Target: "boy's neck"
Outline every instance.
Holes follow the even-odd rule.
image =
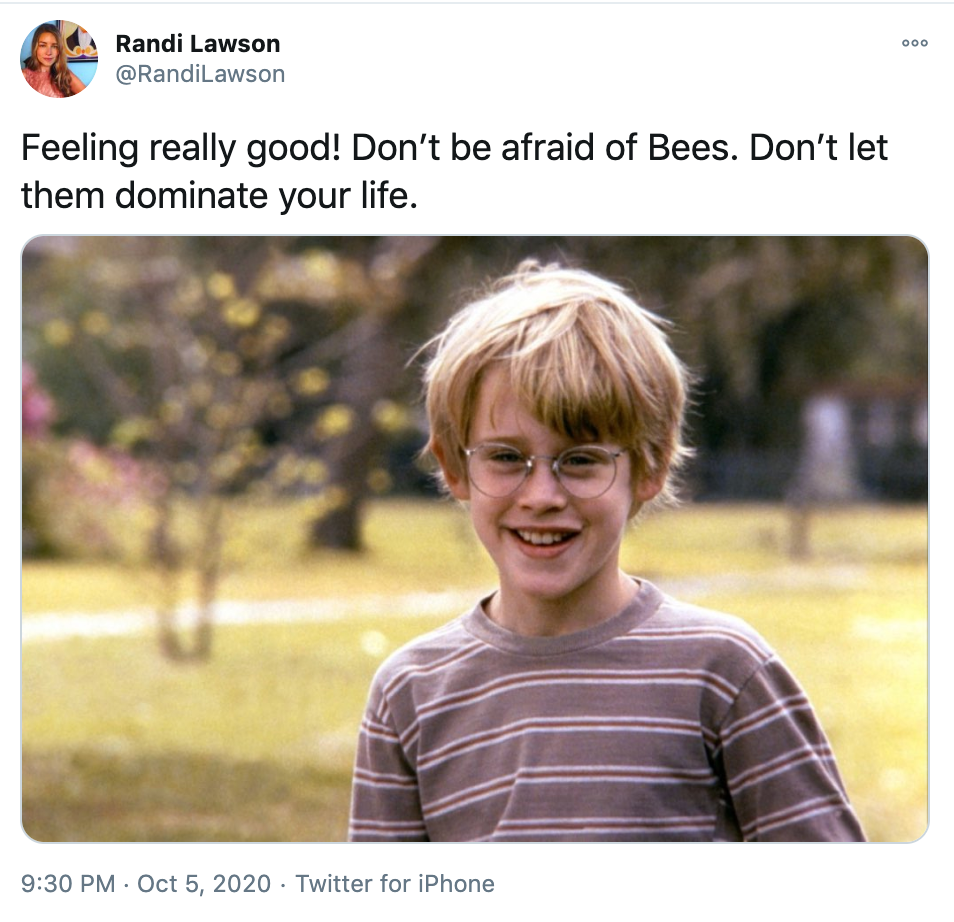
[[[508,597],[503,587],[484,604],[485,613],[492,622],[514,634],[531,637],[552,637],[568,635],[597,626],[612,618],[630,604],[640,592],[640,583],[620,571],[617,582],[601,595],[598,601],[591,599],[578,599],[573,596],[552,600],[543,599],[519,600]]]

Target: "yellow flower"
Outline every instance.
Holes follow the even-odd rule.
[[[301,468],[300,462],[294,454],[286,453],[279,459],[274,468],[272,476],[278,487],[287,487],[292,485],[297,482]]]
[[[331,252],[320,250],[314,250],[305,255],[303,262],[307,275],[313,280],[335,288],[340,283],[341,271],[341,264],[337,257]]]
[[[236,290],[234,280],[230,275],[220,272],[215,272],[210,275],[206,281],[206,289],[211,297],[221,301],[234,296]]]
[[[111,324],[109,318],[103,311],[89,311],[82,316],[81,323],[84,331],[91,336],[104,336],[111,330]]]
[[[234,452],[228,452],[220,455],[214,458],[211,465],[211,471],[214,478],[220,483],[226,483],[235,477],[242,469],[242,461]]]
[[[322,483],[327,480],[329,472],[326,464],[319,459],[312,459],[304,463],[302,471],[302,478],[305,483],[315,485]]]
[[[201,282],[197,277],[191,276],[179,282],[175,290],[171,304],[173,311],[182,316],[193,316],[201,309],[203,300],[203,287]]]
[[[333,404],[324,409],[317,417],[314,427],[315,435],[320,439],[326,439],[338,437],[345,434],[351,430],[354,424],[355,414],[351,407],[344,404]]]
[[[139,442],[149,439],[155,433],[155,424],[150,420],[143,417],[131,417],[121,421],[114,426],[111,433],[111,440],[117,445],[128,448]]]
[[[326,390],[330,382],[330,377],[326,371],[318,367],[312,367],[301,371],[295,377],[293,385],[298,393],[307,396],[314,396]]]
[[[174,425],[182,420],[185,415],[185,409],[181,401],[177,400],[165,400],[160,406],[159,413],[159,417],[162,423],[166,425]]]
[[[261,308],[259,304],[250,298],[227,299],[222,306],[221,312],[225,322],[231,326],[244,329],[253,326],[259,319],[261,315]]]
[[[409,424],[409,415],[407,409],[394,401],[383,399],[375,403],[372,410],[372,417],[377,428],[386,433],[396,433],[406,428]]]
[[[73,328],[67,321],[60,319],[55,319],[46,323],[43,327],[43,333],[44,337],[49,344],[56,347],[64,346],[70,343],[73,337]]]

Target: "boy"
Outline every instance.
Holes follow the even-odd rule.
[[[432,451],[449,494],[467,505],[476,531],[498,569],[500,589],[456,621],[411,643],[386,661],[375,676],[359,741],[350,827],[351,840],[514,841],[863,840],[863,833],[848,802],[829,745],[802,690],[759,635],[739,620],[679,602],[619,569],[620,544],[630,520],[651,500],[670,497],[670,475],[687,456],[681,433],[687,374],[666,341],[659,322],[617,287],[585,272],[525,266],[486,297],[460,312],[434,341],[425,379]]]

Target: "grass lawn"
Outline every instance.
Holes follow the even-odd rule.
[[[339,840],[345,836],[354,740],[370,678],[384,647],[390,649],[431,627],[433,622],[405,617],[388,625],[374,622],[220,627],[213,660],[205,665],[174,664],[158,657],[152,636],[73,640],[27,646],[23,659],[24,782],[23,821],[27,833],[40,840]]]
[[[27,643],[23,650],[23,819],[26,832],[41,841],[339,840],[345,833],[354,740],[370,677],[381,658],[407,640],[457,614],[454,610],[426,619],[397,609],[324,623],[256,624],[218,627],[213,661],[201,666],[163,661],[150,634]],[[829,733],[853,801],[872,840],[909,841],[926,827],[926,510],[922,507],[849,509],[820,515],[813,524],[814,558],[798,564],[786,558],[787,518],[775,507],[693,506],[648,518],[626,539],[623,566],[684,598],[737,613],[757,627],[785,658],[807,689]],[[222,596],[249,599],[336,597],[457,589],[476,592],[493,584],[493,572],[459,510],[447,505],[384,500],[373,507],[367,519],[368,551],[365,555],[309,554],[301,547],[302,513],[295,505],[235,509]],[[149,605],[153,579],[138,566],[29,563],[23,573],[24,618],[43,611],[113,611]]]

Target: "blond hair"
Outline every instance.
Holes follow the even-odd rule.
[[[465,452],[481,382],[489,367],[506,367],[515,397],[538,421],[573,441],[610,440],[628,451],[633,459],[634,483],[657,479],[662,485],[660,500],[674,499],[670,476],[690,454],[682,435],[689,374],[672,350],[663,331],[666,322],[641,307],[618,286],[584,271],[524,262],[514,274],[498,281],[486,296],[463,308],[422,351],[430,354],[424,377],[431,451],[440,455],[452,476],[466,477]]]

